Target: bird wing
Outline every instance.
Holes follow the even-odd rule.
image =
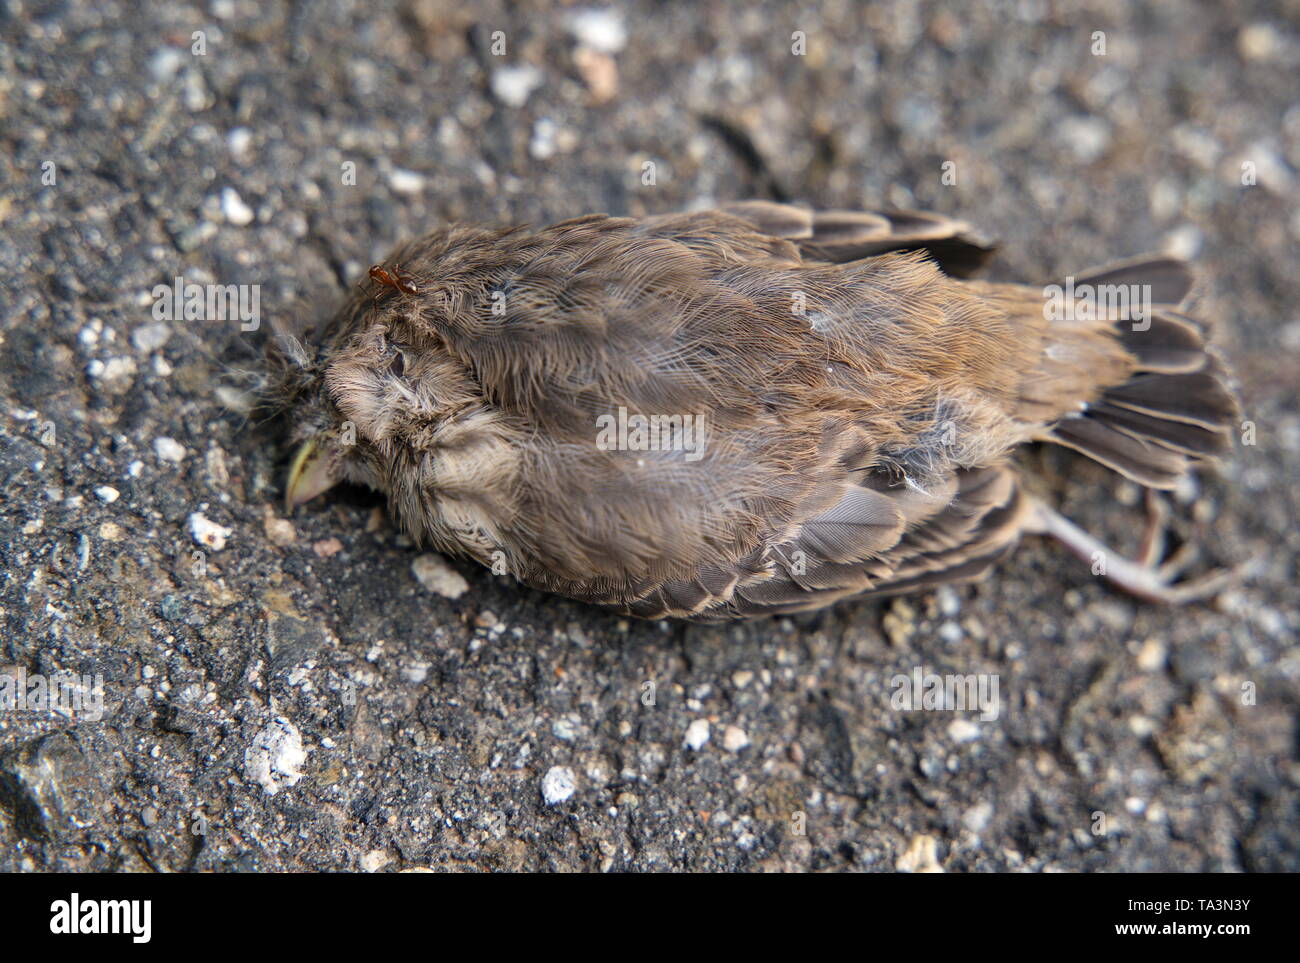
[[[1017,543],[1030,506],[1010,468],[997,466],[957,471],[941,490],[922,494],[903,485],[879,491],[862,488],[876,498],[851,493],[830,510],[802,524],[788,539],[770,544],[730,565],[707,563],[693,577],[664,581],[624,608],[627,613],[648,618],[683,617],[701,621],[721,621],[817,609],[849,595],[867,598],[897,595],[940,584],[976,580]]]
[[[722,206],[721,210],[747,220],[761,232],[794,242],[807,258],[842,263],[895,251],[925,250],[950,276],[967,277],[976,273],[995,254],[996,244],[968,223],[930,212],[894,209],[871,211],[814,210],[793,205],[761,200],[751,200]]]

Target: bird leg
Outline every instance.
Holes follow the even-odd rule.
[[[1195,579],[1179,582],[1178,577],[1195,559],[1195,551],[1190,542],[1183,545],[1168,559],[1161,563],[1165,540],[1164,533],[1168,512],[1167,507],[1154,493],[1148,492],[1148,522],[1136,560],[1126,559],[1063,516],[1040,501],[1035,501],[1034,510],[1024,528],[1027,533],[1049,535],[1059,540],[1078,557],[1092,565],[1094,573],[1106,578],[1130,594],[1157,603],[1178,604],[1209,598],[1216,594],[1240,574],[1235,569],[1215,571]]]

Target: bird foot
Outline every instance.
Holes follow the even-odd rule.
[[[1192,579],[1179,581],[1179,577],[1196,559],[1198,554],[1192,543],[1185,543],[1163,562],[1168,507],[1154,492],[1147,491],[1148,520],[1136,560],[1124,558],[1063,516],[1040,501],[1035,503],[1034,512],[1025,528],[1026,532],[1053,536],[1077,556],[1092,565],[1093,573],[1107,579],[1128,593],[1151,602],[1166,604],[1179,604],[1211,598],[1240,576],[1241,568],[1220,569]]]

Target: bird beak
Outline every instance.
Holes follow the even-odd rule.
[[[299,448],[291,464],[285,493],[287,511],[291,510],[333,487],[339,480],[333,473],[327,449],[323,449],[315,439],[309,439]]]

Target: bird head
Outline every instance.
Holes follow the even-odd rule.
[[[289,394],[290,439],[295,447],[286,482],[285,503],[292,510],[343,481],[381,491],[410,534],[448,549],[479,555],[492,540],[487,532],[508,508],[517,448],[508,420],[491,404],[470,367],[450,351],[438,333],[437,315],[445,295],[403,275],[405,290],[383,283],[372,271],[318,338],[302,339],[281,335],[278,346]]]

